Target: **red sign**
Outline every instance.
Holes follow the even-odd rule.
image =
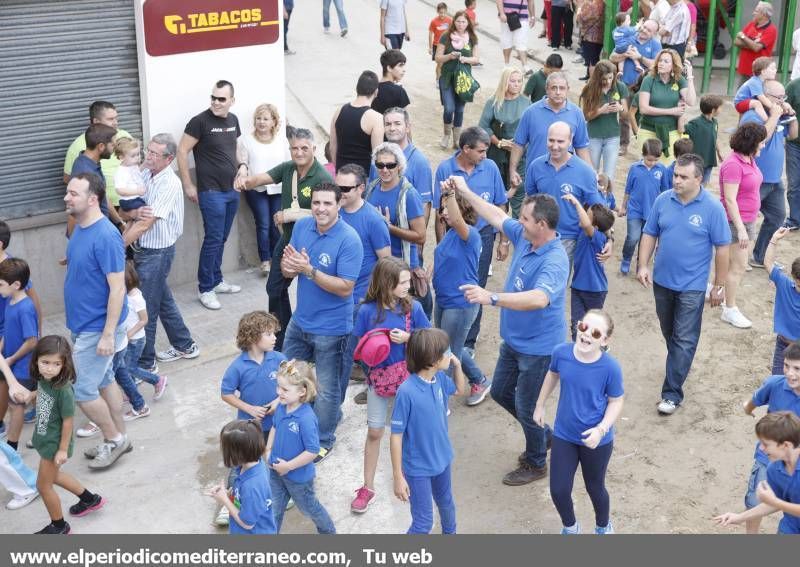
[[[158,56],[275,43],[279,37],[279,19],[278,0],[146,0],[143,5],[143,15],[146,51],[150,56]]]

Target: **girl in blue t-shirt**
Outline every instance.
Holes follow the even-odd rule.
[[[215,499],[217,503],[228,510],[230,518],[229,534],[276,534],[276,529],[272,506],[272,498],[266,465],[262,459],[265,449],[265,444],[260,425],[256,420],[235,420],[225,425],[220,434],[220,443],[224,465],[236,471],[236,477],[229,491],[221,483],[210,490],[207,494]]]
[[[355,496],[351,504],[351,512],[364,513],[376,497],[374,483],[381,443],[386,422],[390,397],[380,395],[374,384],[376,374],[392,367],[404,377],[408,376],[406,365],[406,345],[413,330],[431,327],[419,301],[412,299],[409,293],[411,274],[408,264],[396,257],[386,257],[379,260],[375,265],[364,301],[359,308],[353,332],[354,338],[359,338],[378,328],[391,329],[389,336],[391,347],[388,357],[369,371],[367,397],[367,435],[364,448],[364,484],[355,491]]]
[[[471,205],[445,181],[443,187],[440,210],[442,222],[449,228],[434,251],[434,262],[433,283],[436,299],[434,315],[435,325],[449,334],[451,351],[460,360],[471,389],[466,405],[474,406],[482,402],[489,391],[491,382],[478,367],[472,358],[463,351],[465,341],[471,327],[477,316],[480,305],[468,303],[459,287],[466,284],[478,285],[478,262],[481,251],[481,235],[474,225],[478,217]]]
[[[270,465],[270,482],[273,498],[276,529],[280,532],[284,513],[291,497],[299,511],[313,521],[320,534],[336,534],[335,526],[326,510],[317,499],[314,489],[315,461],[320,449],[318,420],[311,405],[317,395],[317,382],[313,366],[308,362],[292,360],[281,362],[277,375],[279,404],[273,417],[273,424],[266,447],[267,459]]]
[[[780,267],[773,265],[778,242],[793,230],[786,227],[781,227],[771,237],[764,256],[764,264],[767,268],[770,280],[774,283],[776,291],[774,309],[774,330],[777,334],[772,367],[772,373],[776,375],[784,374],[784,357],[783,352],[790,343],[800,340],[800,257],[795,258],[791,265],[790,271],[791,275],[787,275]]]
[[[552,353],[550,369],[544,381],[533,414],[533,421],[543,427],[545,420],[545,403],[560,381],[560,392],[554,427],[551,454],[550,489],[552,499],[562,520],[562,534],[580,534],[580,526],[575,517],[572,496],[573,481],[579,463],[584,481],[595,511],[595,533],[600,535],[614,533],[610,518],[609,496],[605,486],[605,476],[613,448],[613,424],[620,415],[623,404],[623,388],[621,367],[605,350],[613,330],[613,322],[608,314],[601,310],[590,310],[578,324],[577,342],[558,345]]]
[[[599,173],[597,177],[598,192],[600,195],[604,205],[614,212],[618,212],[616,200],[613,191],[611,179],[605,173]]]
[[[434,500],[439,511],[442,534],[456,533],[456,518],[451,486],[451,464],[453,452],[448,433],[447,416],[448,396],[467,394],[467,384],[458,359],[449,350],[449,337],[441,329],[424,329],[412,333],[407,346],[407,365],[411,374],[398,390],[392,415],[392,432],[390,443],[395,495],[402,501],[410,503],[412,522],[407,534],[429,534],[433,525],[433,504]],[[452,379],[444,372],[452,366],[454,370]]]

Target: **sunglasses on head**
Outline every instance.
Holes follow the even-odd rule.
[[[603,334],[599,329],[595,328],[590,329],[588,325],[582,321],[577,323],[577,327],[578,331],[583,332],[581,333],[589,332],[593,338],[598,340],[602,338]]]
[[[396,168],[398,164],[397,162],[388,163],[382,162],[375,162],[375,165],[377,169],[385,169],[392,170]]]
[[[219,97],[212,95],[210,95],[211,101],[214,102],[224,103],[229,99],[226,97]]]
[[[360,185],[353,185],[349,186],[343,185],[338,185],[339,188],[342,193],[348,193],[352,190],[358,187]]]

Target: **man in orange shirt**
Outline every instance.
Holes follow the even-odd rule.
[[[777,39],[777,30],[771,19],[774,10],[770,3],[761,1],[757,4],[753,12],[753,18],[735,37],[734,44],[740,48],[739,60],[737,67],[737,72],[740,85],[752,76],[752,64],[755,59],[763,56],[767,57],[771,56]]]

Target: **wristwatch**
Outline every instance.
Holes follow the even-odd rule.
[[[496,294],[491,294],[490,298],[492,307],[493,306],[496,306],[499,300],[499,296]]]
[[[317,272],[317,268],[313,266],[310,272],[306,277],[310,280],[314,280]]]

